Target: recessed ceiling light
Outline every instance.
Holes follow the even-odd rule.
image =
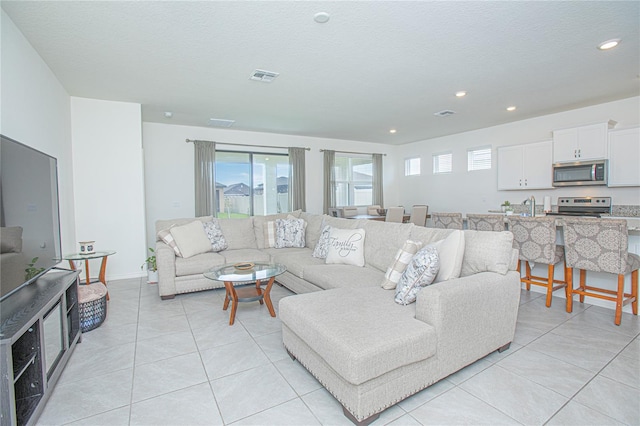
[[[168,111],[164,113],[165,118],[172,118],[173,114],[172,112]]]
[[[389,133],[394,134],[398,131],[395,129],[391,129],[390,128]]]
[[[516,110],[516,106],[510,106],[506,108],[506,110],[512,112],[510,111],[514,111]]]
[[[318,23],[325,23],[329,21],[330,17],[329,13],[325,12],[319,12],[314,15],[314,21]]]
[[[459,91],[455,93],[455,96],[458,97],[462,97],[466,96],[467,92],[465,91]]]
[[[603,42],[598,45],[598,49],[603,50],[607,50],[615,47],[619,44],[621,40],[619,39],[612,39]]]

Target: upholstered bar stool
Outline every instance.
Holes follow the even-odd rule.
[[[552,301],[552,292],[565,287],[565,293],[568,299],[567,268],[565,263],[563,270],[563,280],[554,279],[555,265],[564,260],[564,247],[556,245],[556,226],[554,217],[528,217],[512,216],[508,217],[509,229],[514,235],[513,245],[519,252],[518,272],[521,272],[521,262],[525,261],[525,275],[521,278],[521,282],[526,284],[526,289],[530,290],[531,284],[546,287],[546,306],[550,308]],[[547,277],[532,275],[531,268],[531,263],[538,263],[548,265]]]
[[[504,231],[505,229],[504,215],[496,214],[467,214],[467,225],[468,229],[472,230],[487,231]]]
[[[572,312],[573,300],[573,293],[579,294],[581,304],[587,296],[616,302],[615,319],[615,324],[620,325],[623,305],[632,303],[632,311],[634,315],[638,315],[638,270],[640,266],[640,256],[628,252],[628,234],[626,219],[565,218],[562,223],[565,246],[567,269],[568,292],[567,301],[567,312]],[[617,291],[586,285],[586,271],[605,272],[617,275]],[[580,273],[579,288],[573,289],[573,268],[579,269]],[[631,273],[631,293],[624,293],[625,274]]]
[[[463,229],[462,213],[432,213],[431,216],[435,228],[452,229]]]

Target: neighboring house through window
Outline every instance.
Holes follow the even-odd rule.
[[[334,165],[335,177],[334,187],[336,192],[336,206],[366,206],[372,204],[373,174],[373,164],[372,156],[368,154],[351,154],[336,152]]]

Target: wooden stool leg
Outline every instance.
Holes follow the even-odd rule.
[[[566,279],[567,283],[566,292],[567,297],[566,300],[566,310],[568,313],[572,313],[573,291],[573,268],[566,268]]]
[[[547,289],[546,302],[546,307],[550,307],[552,302],[553,285],[554,275],[554,264],[549,264],[548,267]]]
[[[632,311],[634,315],[638,315],[638,278],[639,272],[636,268],[636,270],[631,272],[631,294],[633,298],[632,307]]]
[[[582,269],[580,271],[580,282],[579,287],[581,291],[582,292],[586,291],[586,270]],[[581,293],[579,298],[581,303],[585,303],[584,302],[585,297],[583,293]]]
[[[528,261],[525,261],[525,268],[526,270],[525,275],[527,280],[529,280],[526,283],[526,287],[527,291],[529,291],[531,286],[530,282],[531,278],[531,269],[530,265]]]
[[[615,324],[619,326],[621,322],[622,309],[623,305],[624,289],[624,275],[619,273],[618,278],[618,286],[616,298]]]
[[[565,285],[565,295],[568,300],[569,296],[570,298],[569,293],[570,295],[569,290],[568,273],[568,269],[566,263],[566,259],[564,259],[563,264],[563,271],[564,277],[563,277]]]

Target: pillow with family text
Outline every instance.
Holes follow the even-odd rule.
[[[329,235],[329,245],[325,262],[327,264],[345,264],[363,267],[365,265],[364,254],[364,249],[365,229],[345,229],[331,228]]]

